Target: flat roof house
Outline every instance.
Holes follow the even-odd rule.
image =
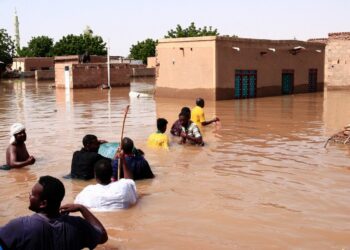
[[[239,98],[249,98],[278,95],[322,91],[324,86],[325,43],[292,40],[274,40],[252,39],[209,36],[205,37],[166,39],[160,39],[157,48],[157,69],[156,84],[157,88],[156,95],[166,97],[175,97],[194,98],[199,96],[215,100],[219,100]]]

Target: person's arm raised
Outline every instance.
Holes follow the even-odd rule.
[[[123,168],[124,178],[127,179],[133,179],[133,175],[131,171],[130,171],[128,166],[127,165],[125,158],[125,155],[122,149],[121,152],[120,151],[119,156],[121,160],[121,164]]]

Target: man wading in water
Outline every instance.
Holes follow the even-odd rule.
[[[190,120],[190,114],[187,112],[182,111],[179,115],[179,120],[182,127],[182,131],[180,135],[181,139],[180,144],[184,144],[188,141],[192,144],[201,145],[199,146],[204,146],[204,143],[199,129],[195,123]]]
[[[3,169],[17,168],[21,168],[35,163],[35,158],[32,156],[30,156],[27,150],[25,143],[27,137],[26,134],[24,125],[20,123],[16,123],[11,126],[11,130],[10,134],[11,134],[10,144],[7,149],[6,154],[6,159],[7,165],[0,167]]]

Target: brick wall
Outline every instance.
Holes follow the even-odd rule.
[[[32,71],[44,69],[53,69],[54,67],[54,58],[52,57],[27,57],[25,58],[14,58],[14,66],[18,65],[19,64],[15,62],[22,62],[23,68],[20,69],[23,71]]]
[[[51,80],[55,78],[55,71],[53,70],[36,70],[35,73],[35,79],[38,80]]]
[[[96,87],[108,83],[107,68],[107,64],[75,64],[72,68],[72,74],[73,88],[83,88]],[[111,86],[126,86],[130,84],[130,78],[131,70],[128,64],[112,64],[110,70],[110,78]]]
[[[148,76],[152,77],[155,76],[155,68],[133,68],[132,71],[132,76],[135,77],[141,77]]]
[[[65,80],[64,76],[65,66],[69,66],[70,78],[70,88],[91,88],[100,86],[108,83],[107,68],[107,64],[103,63],[90,63],[86,64],[66,63],[61,63],[55,65],[55,77],[56,87],[61,88],[65,88]],[[110,73],[110,81],[112,87],[122,86],[126,86],[130,85],[130,81],[131,69],[129,65],[125,64],[111,64]]]
[[[325,83],[328,89],[335,89],[350,88],[350,32],[343,32],[339,33],[330,33],[328,41],[326,48],[325,71]]]

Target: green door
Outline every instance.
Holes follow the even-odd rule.
[[[234,94],[235,98],[252,98],[256,97],[257,74],[257,70],[236,70],[235,75],[235,92]]]
[[[254,72],[251,76],[250,74],[249,83],[249,97],[252,98],[256,96],[256,72]]]
[[[282,73],[282,94],[285,95],[292,94],[293,92],[293,79],[294,74],[292,73]]]
[[[243,98],[247,98],[248,96],[248,75],[243,75],[242,84],[242,93],[241,97]]]
[[[241,75],[236,73],[235,80],[235,98],[240,98],[241,96]]]

